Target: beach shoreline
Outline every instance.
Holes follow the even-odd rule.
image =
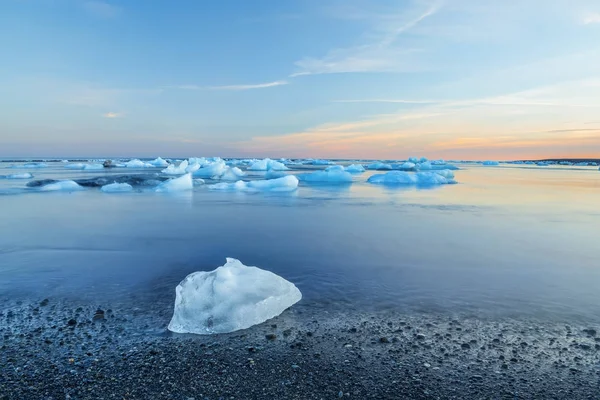
[[[595,328],[512,319],[497,320],[445,315],[390,312],[379,314],[355,312],[308,313],[291,308],[278,317],[247,330],[217,335],[174,335],[158,324],[167,316],[162,315],[152,322],[133,315],[126,310],[79,307],[74,310],[66,303],[42,302],[11,304],[0,313],[0,370],[0,399],[184,399],[322,399],[345,398],[368,399],[460,399],[464,398],[525,399],[529,398],[578,399],[595,398],[599,389],[599,355],[600,341]]]

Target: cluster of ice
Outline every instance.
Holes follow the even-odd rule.
[[[264,322],[279,315],[288,308],[301,300],[302,294],[294,284],[271,272],[254,267],[243,265],[239,260],[227,258],[227,264],[209,272],[195,272],[187,276],[176,288],[176,296],[173,316],[168,327],[170,331],[178,333],[210,334],[231,332],[247,328]]]
[[[195,164],[202,167],[193,172],[193,176],[199,178],[205,178],[209,179],[214,178],[218,178],[224,174],[229,167],[226,164],[223,160],[219,160],[211,162],[207,162],[200,164]]]
[[[484,160],[482,164],[486,166],[498,166],[499,164],[499,162],[497,161],[486,160],[485,162]]]
[[[249,166],[247,170],[254,171],[268,171],[272,170],[279,171],[284,171],[288,169],[284,164],[278,161],[272,160],[267,158],[265,159],[256,161]]]
[[[157,192],[167,193],[187,191],[193,189],[193,185],[192,174],[189,173],[180,177],[171,179],[164,182],[159,185],[155,190]]]
[[[365,168],[360,164],[354,164],[347,166],[345,169],[346,172],[353,173],[360,173],[365,172]]]
[[[149,163],[144,162],[138,159],[134,159],[125,163],[124,166],[128,168],[154,168],[155,166]]]
[[[300,181],[312,183],[352,183],[352,175],[348,172],[341,166],[335,165],[326,168],[325,170],[302,174],[298,175],[298,178]]]
[[[117,193],[130,192],[134,189],[133,188],[130,184],[126,183],[114,183],[106,185],[105,185],[101,187],[101,191],[107,193]]]
[[[298,186],[298,179],[293,175],[288,175],[283,177],[269,180],[262,180],[246,181],[238,180],[237,182],[231,183],[224,182],[208,186],[210,189],[215,190],[236,191],[255,192],[263,191],[278,192],[287,192],[296,190]]]
[[[39,190],[42,191],[77,191],[85,189],[74,181],[70,180],[63,180],[65,181],[60,181],[48,184],[40,187]]]
[[[11,179],[15,180],[22,179],[29,179],[33,178],[33,175],[30,173],[20,173],[18,174],[0,175],[0,178],[7,179]]]
[[[149,162],[148,163],[155,167],[161,168],[168,167],[169,165],[169,163],[165,160],[160,157],[156,158],[156,159]]]
[[[438,170],[440,171],[422,172],[391,171],[385,174],[378,174],[371,176],[368,180],[369,183],[379,184],[400,185],[423,185],[421,186],[448,184],[456,183],[453,172],[449,170]]]

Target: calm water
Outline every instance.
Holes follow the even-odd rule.
[[[302,186],[292,194],[252,194],[210,191],[200,185],[192,192],[175,195],[150,193],[106,194],[95,188],[73,193],[39,193],[23,190],[26,181],[0,180],[0,266],[0,297],[50,297],[94,301],[122,301],[132,307],[151,310],[155,301],[171,303],[175,285],[191,271],[215,269],[229,256],[274,272],[297,284],[304,295],[302,305],[316,310],[337,308],[454,311],[481,315],[600,321],[600,172],[595,168],[486,167],[469,165],[456,172],[457,184],[427,190],[389,188],[365,183],[372,172],[357,175],[352,186]],[[43,170],[27,170],[39,178],[69,179],[127,172],[69,171],[57,163]],[[0,163],[0,175],[23,172]]]

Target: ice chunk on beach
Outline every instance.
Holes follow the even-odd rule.
[[[70,180],[66,180],[64,181],[60,181],[48,184],[40,187],[39,190],[42,191],[77,191],[85,189],[74,181]]]
[[[496,161],[487,160],[482,163],[482,164],[486,166],[498,166],[500,162]]]
[[[160,168],[168,167],[169,165],[169,163],[165,160],[160,157],[156,158],[156,159],[149,162],[148,163],[155,167],[162,167]]]
[[[371,164],[366,167],[370,170],[391,170],[392,168],[393,167],[389,164],[384,163],[380,162],[376,162]]]
[[[279,315],[288,308],[301,300],[302,294],[294,284],[271,272],[254,267],[244,265],[238,260],[227,257],[227,264],[209,272],[195,272],[187,276],[176,288],[176,296],[173,316],[168,327],[170,331],[178,333],[210,334],[231,332],[247,328],[264,322]]]
[[[171,179],[164,182],[159,185],[155,190],[157,192],[169,193],[174,192],[188,191],[193,189],[193,182],[191,174],[187,174],[180,177]]]
[[[416,172],[414,173],[402,171],[392,171],[385,174],[377,174],[370,177],[367,182],[376,184],[399,185],[421,185],[425,186],[430,185],[439,185],[456,183],[453,172],[449,170],[442,170],[438,171]]]
[[[289,175],[279,178],[267,180],[244,181],[240,180],[234,183],[228,183],[224,182],[209,186],[210,189],[214,190],[237,191],[256,192],[260,191],[281,192],[287,192],[296,190],[298,186],[298,179],[293,175]]]
[[[187,160],[183,160],[177,167],[173,164],[169,165],[165,170],[164,168],[161,172],[164,174],[171,175],[182,175],[186,173],[188,168],[189,164]]]
[[[154,165],[147,163],[144,162],[138,159],[133,159],[126,163],[125,162],[125,167],[130,168],[150,168],[154,167]]]
[[[245,175],[245,174],[242,170],[237,167],[227,167],[227,168],[223,174],[220,178],[221,180],[232,181],[236,181],[241,180],[239,179]]]
[[[303,182],[322,183],[352,183],[352,175],[348,172],[341,166],[331,166],[327,168],[323,171],[318,171],[311,173],[307,173],[298,175],[298,179]]]
[[[105,185],[101,187],[101,191],[107,193],[115,193],[130,192],[134,189],[133,188],[130,184],[126,183],[114,183],[106,185]]]
[[[351,164],[345,168],[345,171],[351,173],[360,173],[365,172],[365,168],[360,164]]]
[[[30,173],[21,173],[19,174],[10,174],[5,176],[6,179],[15,179],[13,180],[22,179],[29,179],[33,178],[33,175]]]
[[[256,161],[249,166],[247,170],[254,171],[269,171],[271,170],[280,171],[289,170],[283,163],[267,158],[265,159]]]

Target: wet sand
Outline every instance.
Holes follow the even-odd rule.
[[[386,313],[382,314],[307,312],[292,308],[273,320],[240,332],[207,336],[171,334],[164,329],[170,316],[165,313],[144,315],[142,311],[87,307],[74,308],[67,304],[39,300],[33,303],[5,303],[0,314],[0,399],[272,399],[404,399],[597,399],[600,392],[600,336],[593,327],[515,320],[487,320],[455,315]]]

